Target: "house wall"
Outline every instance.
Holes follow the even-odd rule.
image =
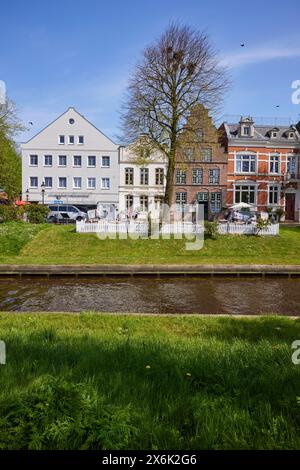
[[[29,201],[41,202],[42,198],[41,185],[45,177],[52,177],[53,188],[45,188],[45,203],[50,204],[59,197],[64,203],[79,205],[95,205],[99,202],[106,202],[118,204],[119,200],[118,190],[119,186],[119,147],[97,129],[73,108],[69,108],[66,112],[29,141],[21,145],[22,153],[22,185],[23,199],[26,199],[26,191],[30,190],[28,196]],[[82,177],[82,189],[73,189],[73,177]],[[67,159],[67,167],[58,167],[58,155],[65,155]],[[67,189],[58,188],[58,177],[67,177]],[[96,178],[96,189],[87,189],[87,177]],[[82,167],[74,167],[72,158],[76,155],[82,156]],[[44,162],[44,155],[52,155],[53,162],[51,167],[45,167]],[[104,169],[101,165],[103,156],[110,156],[110,167]],[[96,156],[96,167],[88,168],[88,156]],[[101,188],[102,178],[110,178],[110,189]],[[38,166],[30,166],[30,155],[38,155]],[[30,188],[30,177],[38,177],[38,188]],[[75,135],[75,144],[68,144],[68,135]],[[65,144],[59,144],[59,135],[65,135]],[[77,139],[80,135],[84,136],[84,144],[79,144]],[[70,124],[69,119],[74,119],[74,123]]]

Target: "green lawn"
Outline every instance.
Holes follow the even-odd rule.
[[[10,314],[0,313],[0,338],[6,342],[7,364],[0,366],[1,383],[0,392],[0,449],[242,449],[300,449],[300,365],[293,365],[291,359],[291,343],[300,337],[300,321],[285,318],[265,317],[246,319],[176,316],[163,317],[99,315],[90,313],[74,314]]]
[[[94,234],[76,234],[73,226],[62,226],[44,225],[38,226],[22,223],[0,224],[0,263],[29,264],[160,264],[205,264],[230,263],[243,264],[251,263],[264,264],[300,264],[300,227],[293,228],[281,227],[279,237],[233,236],[220,236],[215,240],[206,238],[203,249],[196,251],[186,251],[185,246],[185,240],[108,240],[101,240]]]

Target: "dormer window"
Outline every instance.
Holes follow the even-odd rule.
[[[277,138],[277,134],[278,135],[277,131],[272,131],[271,134],[271,138]]]
[[[251,132],[251,130],[250,126],[243,126],[243,135],[246,136],[250,136]]]
[[[295,135],[295,133],[293,132],[289,132],[288,135],[289,140],[290,139],[294,139]]]

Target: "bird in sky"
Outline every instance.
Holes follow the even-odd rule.
[[[239,47],[245,47],[245,44],[243,43],[239,45],[241,46]]]
[[[30,121],[29,123],[32,127],[33,126],[33,122]]]

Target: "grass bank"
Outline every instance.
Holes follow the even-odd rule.
[[[7,264],[300,264],[300,228],[281,227],[279,237],[233,236],[220,236],[215,240],[207,238],[202,249],[197,251],[186,251],[185,246],[185,241],[172,239],[168,240],[101,240],[94,234],[76,234],[73,226],[62,226],[44,225],[38,226],[22,223],[12,223],[8,224],[0,224],[0,264]]]
[[[0,338],[7,343],[7,364],[0,366],[1,383],[0,394],[0,449],[293,449],[300,448],[300,407],[296,397],[300,395],[300,367],[291,363],[291,343],[300,337],[300,321],[283,318],[260,317],[255,319],[213,318],[178,316],[157,317],[100,315],[88,313],[78,314],[10,314],[0,313]]]

